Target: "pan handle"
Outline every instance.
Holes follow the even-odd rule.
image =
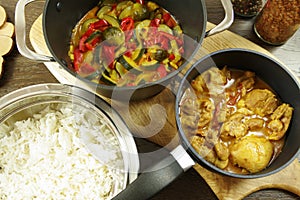
[[[221,0],[225,13],[225,16],[221,23],[216,26],[210,30],[206,32],[205,37],[221,32],[229,28],[233,22],[234,20],[234,14],[233,7],[231,1],[232,0]]]
[[[29,49],[26,44],[26,31],[25,12],[25,6],[36,0],[19,0],[17,4],[16,3],[15,18],[15,27],[16,43],[19,51],[21,55],[30,59],[43,62],[50,62],[54,61],[54,58],[44,55],[39,54]]]
[[[147,172],[143,173],[133,182],[129,185],[122,191],[118,195],[113,198],[113,200],[137,200],[135,199],[143,200],[149,199],[172,182],[184,172],[191,168],[195,163],[185,150],[180,144],[179,146],[174,149],[170,154],[170,155],[147,170]]]

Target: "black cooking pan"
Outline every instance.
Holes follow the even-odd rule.
[[[211,171],[235,178],[245,179],[246,178],[259,178],[271,175],[283,169],[296,159],[300,151],[300,123],[298,122],[300,118],[300,84],[298,79],[291,70],[274,59],[258,52],[244,49],[227,49],[218,51],[204,57],[196,62],[186,73],[181,81],[176,97],[175,107],[177,128],[181,140],[180,145],[170,152],[170,155],[143,173],[132,183],[124,190],[115,197],[114,200],[123,200],[148,199],[168,185],[184,172],[193,166],[196,162]],[[191,81],[200,74],[212,67],[219,67],[221,70],[225,65],[233,69],[244,70],[249,70],[253,72],[273,89],[283,102],[290,104],[294,108],[293,115],[289,128],[286,133],[285,143],[278,157],[266,168],[260,172],[249,174],[241,174],[225,171],[208,162],[201,156],[197,152],[191,145],[188,138],[189,133],[185,132],[180,119],[180,105],[186,89],[191,88]]]
[[[83,16],[87,12],[98,4],[99,0],[78,1],[68,0],[46,0],[43,13],[43,31],[46,42],[52,57],[37,54],[29,49],[26,45],[25,21],[24,12],[26,4],[33,2],[35,0],[20,0],[16,6],[15,18],[16,36],[16,43],[21,54],[31,59],[44,62],[55,61],[68,73],[85,82],[94,89],[96,93],[112,98],[117,99],[122,98],[141,99],[155,95],[163,89],[170,81],[188,62],[182,65],[179,70],[174,71],[164,78],[152,83],[129,87],[117,87],[93,83],[77,75],[70,66],[70,60],[68,56],[69,46],[72,30],[76,24]],[[183,29],[185,36],[185,53],[184,58],[189,61],[198,49],[205,35],[210,35],[228,28],[233,21],[233,14],[231,2],[227,0],[222,0],[225,10],[226,16],[222,22],[217,27],[206,33],[207,14],[204,0],[152,0],[167,10],[176,17]]]

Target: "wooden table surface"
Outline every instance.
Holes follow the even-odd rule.
[[[44,64],[30,60],[20,55],[16,47],[15,47],[11,53],[4,57],[5,61],[3,77],[0,80],[0,97],[19,88],[40,83],[55,83],[57,81],[47,69]],[[281,46],[270,46],[265,44],[258,39],[252,30],[254,18],[242,18],[236,17],[234,23],[229,30],[238,34],[265,48],[278,58],[285,64],[298,74],[300,74],[300,30],[285,44]],[[185,173],[174,182],[158,194],[152,199],[156,200],[165,199],[206,199],[217,199],[213,192],[201,177],[194,169],[191,169]],[[244,199],[248,200],[261,199],[281,199],[285,200],[290,199],[300,199],[300,197],[288,192],[275,189],[269,189],[253,193]],[[224,14],[220,1],[216,0],[206,0],[206,4],[208,13],[208,21],[216,24],[220,22]],[[42,12],[44,3],[42,2],[35,2],[26,7],[27,31],[28,33],[32,24]],[[14,23],[15,6],[18,0],[1,0],[0,3],[5,9],[7,13],[9,21]],[[155,145],[143,140],[138,139],[136,140],[139,151],[146,151],[155,147]]]

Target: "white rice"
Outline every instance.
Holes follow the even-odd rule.
[[[57,107],[52,105],[44,109],[30,118],[17,121],[12,124],[4,123],[0,124],[0,199],[14,200],[39,199],[56,199],[54,200],[67,199],[89,200],[96,199],[109,199],[111,194],[123,187],[124,181],[124,175],[122,171],[123,164],[118,142],[117,138],[113,134],[111,128],[104,122],[90,115],[92,113],[82,113],[73,106],[61,105]]]

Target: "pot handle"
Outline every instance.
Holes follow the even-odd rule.
[[[171,152],[169,156],[165,158],[147,170],[147,172],[143,173],[133,182],[129,185],[122,191],[118,195],[113,198],[113,200],[137,200],[135,199],[143,200],[149,199],[172,182],[184,172],[191,168],[195,164],[191,157],[188,154],[181,145],[180,145]]]
[[[221,23],[216,26],[210,30],[206,32],[205,37],[221,32],[229,28],[233,22],[234,20],[234,14],[233,7],[231,1],[232,0],[221,0],[225,13],[225,16]]]
[[[16,43],[19,51],[21,55],[30,59],[43,62],[50,62],[54,61],[54,58],[44,55],[39,54],[29,49],[26,44],[26,31],[25,12],[25,6],[36,0],[19,0],[16,5],[15,16],[15,27]]]

